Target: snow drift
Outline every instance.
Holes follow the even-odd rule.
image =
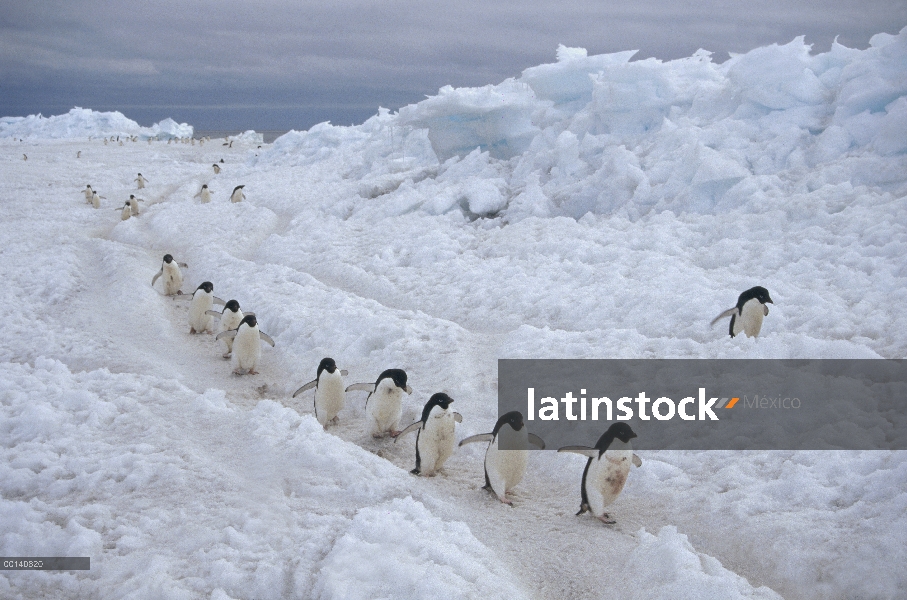
[[[47,117],[40,115],[30,115],[26,117],[0,117],[0,138],[11,137],[34,139],[62,139],[86,137],[135,136],[143,140],[151,138],[162,140],[193,136],[193,127],[185,123],[179,124],[169,117],[149,127],[142,127],[119,112],[101,112],[75,107],[66,114]]]

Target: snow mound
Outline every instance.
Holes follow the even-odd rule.
[[[191,137],[194,131],[192,126],[184,123],[178,124],[170,117],[149,127],[142,127],[119,112],[102,112],[76,107],[65,114],[47,117],[38,114],[25,117],[0,117],[0,138],[11,137],[35,139],[62,139],[83,137],[134,136],[144,140],[149,138],[164,139]]]

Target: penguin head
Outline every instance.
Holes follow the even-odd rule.
[[[422,413],[421,422],[426,423],[432,410],[436,405],[445,411],[454,400],[444,393],[435,393],[426,403]]]
[[[165,254],[163,258],[164,263],[168,263],[166,264],[172,263],[173,259],[172,255],[168,254]]]
[[[257,321],[255,315],[250,314],[245,316],[238,327],[239,328],[244,324],[251,328],[257,326]]]
[[[199,285],[196,291],[203,290],[207,293],[209,293],[209,294],[213,292],[213,283],[206,281]]]
[[[141,177],[142,176],[141,173],[138,173],[138,176]]]
[[[86,185],[86,188],[90,190],[92,189],[91,185]]]
[[[320,378],[321,372],[326,371],[331,374],[335,372],[337,368],[334,359],[328,357],[324,357],[320,362],[318,367],[317,372],[316,378]]]
[[[209,188],[208,187],[208,185],[207,184],[203,184],[202,188],[205,189]]]
[[[595,448],[601,451],[605,451],[614,439],[617,439],[624,443],[628,443],[630,439],[637,437],[637,436],[627,423],[613,423],[606,432],[601,436],[596,444]]]
[[[224,162],[223,158],[222,160],[221,158],[219,162],[223,164]]]
[[[766,288],[760,286],[756,286],[740,294],[738,301],[738,309],[742,310],[743,305],[748,301],[752,299],[757,299],[762,304],[773,303],[768,291]]]
[[[235,193],[238,190],[242,190],[240,189],[244,188],[244,185],[239,185],[235,187],[233,192]]]
[[[405,371],[401,369],[387,369],[380,374],[376,382],[376,388],[384,378],[388,378],[392,380],[395,386],[408,392],[407,379],[407,375]]]
[[[132,194],[130,194],[130,200],[135,199],[135,196]]]
[[[229,310],[234,313],[239,311],[240,307],[238,301],[231,299],[224,305],[224,310]]]
[[[524,425],[523,415],[518,411],[511,411],[501,416],[496,423],[492,433],[496,437],[500,430],[505,424],[510,426],[515,431],[521,431]]]

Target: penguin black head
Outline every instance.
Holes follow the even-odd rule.
[[[224,160],[222,159],[221,158],[219,162],[221,163],[224,163]]]
[[[333,374],[337,368],[334,359],[328,357],[324,357],[321,361],[318,366],[316,378],[320,378],[321,373],[326,370],[328,373]]]
[[[421,420],[423,423],[427,421],[431,411],[436,405],[446,410],[454,400],[444,393],[437,393],[432,395],[424,407]]]
[[[173,257],[169,254],[165,254],[163,258],[163,261],[168,264],[172,262],[173,261]]]
[[[768,291],[766,288],[760,286],[756,286],[740,294],[738,299],[737,308],[742,312],[743,305],[748,301],[752,299],[757,299],[762,304],[773,303]]]
[[[136,197],[132,194],[130,194],[130,200],[134,199]]]
[[[231,299],[224,305],[224,310],[229,310],[234,313],[239,311],[240,307],[238,301]]]
[[[141,176],[141,173],[138,173],[138,176]]]
[[[238,327],[238,328],[244,324],[250,327],[257,327],[257,321],[255,315],[250,314],[245,316]]]
[[[239,185],[234,188],[234,192],[243,188],[244,188],[244,185]]]
[[[407,375],[405,371],[401,369],[387,369],[381,373],[376,381],[376,388],[384,378],[389,378],[394,382],[395,386],[405,390],[407,387]]]
[[[628,424],[624,423],[614,423],[609,428],[599,439],[595,446],[595,448],[603,452],[608,448],[613,440],[618,439],[626,444],[631,439],[637,437]]]
[[[204,290],[207,293],[212,293],[213,291],[213,283],[206,281],[199,285],[196,291],[200,290]]]
[[[511,411],[501,416],[496,423],[494,428],[492,434],[496,436],[500,430],[505,424],[509,424],[513,430],[520,431],[524,425],[523,415],[518,411]]]
[[[202,188],[205,189],[209,188],[208,187],[208,185],[207,184],[203,184]]]

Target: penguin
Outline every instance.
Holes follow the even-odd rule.
[[[82,191],[85,197],[87,203],[92,203],[93,190],[91,186],[86,184],[86,188]]]
[[[135,180],[138,184],[138,189],[142,189],[144,188],[146,183],[149,183],[142,175],[140,172]]]
[[[212,324],[211,322],[212,318],[208,313],[214,304],[225,305],[225,302],[213,295],[213,283],[206,281],[199,285],[191,297],[192,301],[190,305],[189,314],[189,318],[190,334],[210,332]],[[187,299],[191,296],[181,294],[176,298],[181,299]]]
[[[131,208],[130,202],[127,201],[121,210],[121,220],[125,221],[130,218],[132,213]]]
[[[473,435],[461,441],[458,446],[476,442],[490,442],[487,448],[484,461],[485,481],[484,489],[494,492],[502,503],[512,506],[512,501],[506,497],[506,493],[520,483],[525,474],[528,458],[528,444],[532,444],[541,449],[545,448],[544,440],[529,432],[525,426],[522,414],[518,411],[512,411],[500,416],[491,433]],[[504,450],[499,448],[499,443],[502,438],[506,446],[524,449]]]
[[[141,199],[137,199],[134,195],[130,195],[128,203],[130,207],[132,217],[133,216],[139,216],[139,209],[138,202],[145,201]]]
[[[97,209],[100,208],[100,201],[101,197],[96,193],[98,192],[93,191],[92,194],[91,199],[91,203],[93,207]]]
[[[214,173],[217,174],[219,174],[221,170],[217,163],[213,164]]]
[[[81,151],[77,151],[77,159],[81,157]]]
[[[407,373],[401,369],[387,369],[381,373],[374,384],[368,383],[354,384],[346,388],[346,392],[357,390],[370,392],[366,400],[366,417],[372,437],[378,438],[388,434],[392,437],[396,437],[400,432],[398,428],[402,413],[402,393],[412,394],[412,390],[407,384]]]
[[[255,314],[250,312],[244,314],[240,309],[239,303],[235,299],[227,301],[222,312],[218,312],[213,310],[208,310],[207,314],[211,316],[218,317],[220,321],[217,334],[219,334],[225,331],[236,329],[246,314]],[[230,358],[232,353],[233,338],[223,338],[228,350],[222,356],[226,359]]]
[[[637,437],[627,423],[614,423],[599,439],[594,448],[582,446],[568,446],[559,448],[557,452],[568,452],[580,454],[588,457],[581,481],[581,507],[575,515],[579,516],[588,511],[605,524],[612,524],[616,523],[605,510],[621,493],[629,474],[631,463],[638,467],[643,463],[632,451],[631,439]]]
[[[153,278],[151,284],[153,287],[158,278],[164,275],[164,294],[170,296],[181,294],[180,288],[183,280],[182,274],[179,268],[188,268],[187,263],[176,262],[170,254],[164,255],[161,269]]]
[[[453,454],[455,439],[455,423],[462,423],[462,416],[458,413],[449,410],[449,405],[455,401],[444,393],[435,393],[426,403],[423,409],[421,419],[404,429],[395,439],[394,444],[409,432],[417,431],[416,446],[416,461],[415,468],[409,472],[416,475],[433,476],[442,469],[445,462]]]
[[[766,303],[773,303],[767,288],[756,286],[740,294],[736,306],[724,311],[711,322],[710,327],[721,319],[730,316],[729,334],[733,338],[742,331],[749,337],[757,337],[760,332],[764,317],[770,313]]]
[[[28,158],[26,154],[23,154],[23,160],[26,161],[28,160]]]
[[[200,197],[201,203],[209,203],[211,199],[210,191],[207,184],[203,184],[202,188],[200,190],[194,197]]]
[[[345,404],[345,391],[343,385],[343,377],[348,375],[348,371],[338,369],[334,359],[327,357],[322,359],[318,367],[315,380],[309,382],[295,391],[292,398],[315,387],[314,406],[316,418],[323,427],[327,428],[328,423],[338,423],[338,414]]]
[[[259,331],[255,314],[246,314],[237,329],[221,332],[215,339],[233,338],[233,350],[232,355],[233,367],[233,373],[238,375],[247,374],[254,375],[259,374],[256,370],[261,354],[261,339],[273,347],[275,344],[272,338],[263,332]]]
[[[232,203],[236,203],[240,202],[245,199],[243,191],[244,185],[240,185],[235,187],[232,193],[230,198]]]

